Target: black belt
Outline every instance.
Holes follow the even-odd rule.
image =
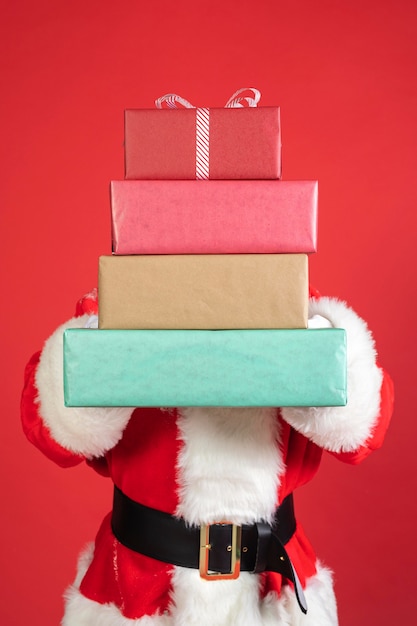
[[[202,577],[209,580],[238,578],[240,570],[255,573],[270,571],[279,573],[293,583],[298,602],[303,613],[307,613],[307,606],[300,582],[284,546],[294,534],[296,527],[292,494],[286,497],[277,509],[272,526],[262,522],[240,526],[227,522],[219,522],[208,525],[194,526],[187,525],[184,519],[175,517],[167,513],[143,505],[131,499],[115,486],[113,508],[111,524],[113,532],[118,541],[130,549],[149,557],[178,566],[199,569]]]

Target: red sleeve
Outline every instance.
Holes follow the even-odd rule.
[[[98,297],[97,288],[93,288],[90,292],[81,297],[76,304],[75,317],[81,316],[84,314],[94,315],[98,315]]]
[[[312,298],[320,298],[320,293],[315,287],[310,284],[309,287],[309,297]]]
[[[84,460],[84,457],[76,454],[62,447],[52,438],[48,428],[45,425],[39,413],[39,405],[37,401],[37,391],[35,383],[35,374],[40,356],[40,352],[36,352],[31,358],[25,369],[24,386],[21,399],[21,419],[24,432],[29,441],[33,444],[50,459],[62,467],[69,467],[77,465]]]
[[[380,395],[380,411],[378,419],[371,435],[363,446],[359,447],[356,451],[350,452],[331,453],[340,460],[352,464],[357,464],[366,458],[375,450],[379,449],[382,445],[392,416],[394,399],[394,388],[392,378],[385,372],[383,372],[383,380]]]

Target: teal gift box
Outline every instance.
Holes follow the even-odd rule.
[[[64,335],[64,397],[66,406],[158,406],[169,407],[192,406],[339,406],[346,404],[346,338],[344,329],[190,330],[131,330],[67,329]]]

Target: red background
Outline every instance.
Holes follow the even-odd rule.
[[[123,110],[128,107],[152,107],[155,97],[175,91],[199,106],[222,106],[236,88],[253,85],[262,91],[262,105],[281,105],[283,135],[283,178],[320,180],[319,252],[311,259],[311,281],[324,293],[345,299],[371,324],[382,361],[396,383],[396,409],[384,448],[359,467],[348,467],[326,456],[320,475],[297,496],[298,512],[322,559],[335,569],[341,626],[411,624],[414,608],[417,557],[414,533],[416,522],[416,394],[415,375],[416,321],[415,238],[416,214],[417,6],[414,0],[325,0],[189,1],[22,0],[3,4],[0,43],[1,83],[1,227],[2,335],[1,538],[0,622],[8,626],[46,626],[58,624],[62,610],[61,593],[73,576],[76,557],[83,544],[92,538],[110,503],[110,485],[83,466],[68,471],[55,467],[25,441],[19,424],[19,399],[25,362],[59,323],[72,316],[77,298],[96,284],[97,256],[110,252],[109,180],[123,177]]]

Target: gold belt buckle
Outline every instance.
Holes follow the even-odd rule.
[[[242,530],[240,525],[236,525],[226,521],[209,524],[202,524],[200,528],[199,570],[201,578],[212,581],[221,579],[224,580],[237,579],[240,573],[241,551],[241,536]],[[210,540],[210,526],[219,525],[232,525],[232,543],[227,549],[230,553],[230,571],[225,573],[209,571],[209,556],[211,547]]]

